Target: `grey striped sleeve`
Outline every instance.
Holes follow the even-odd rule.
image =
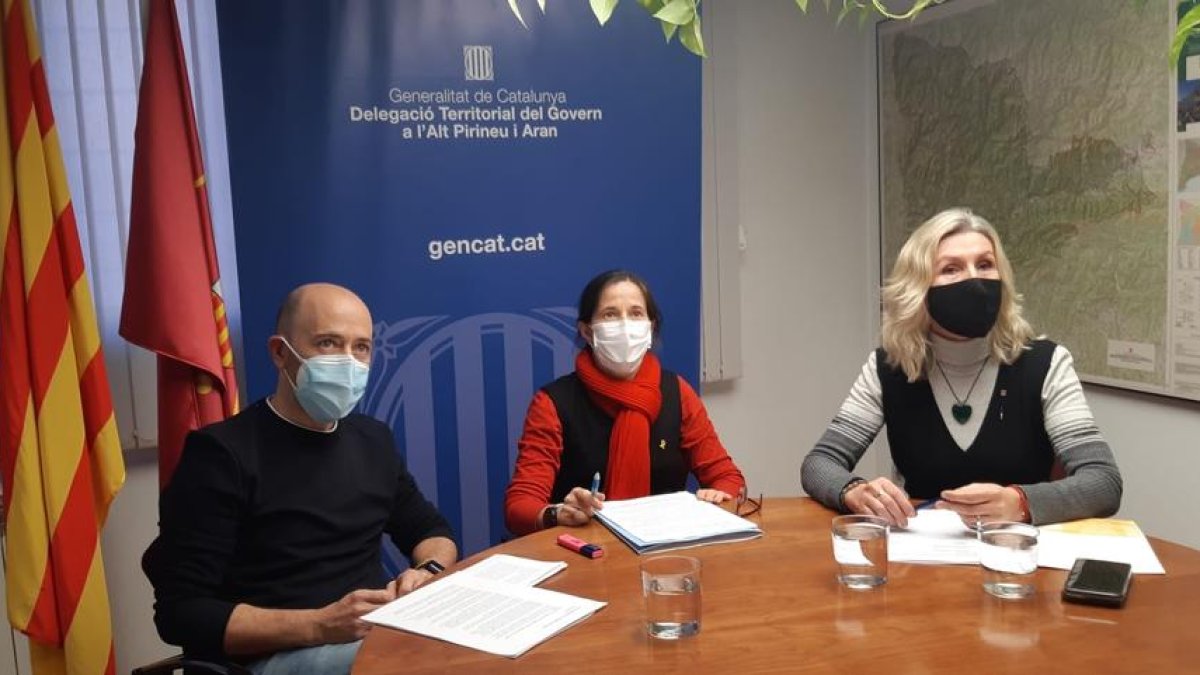
[[[814,447],[804,459],[801,469],[801,485],[806,493],[829,508],[841,510],[839,495],[842,488],[854,477],[852,471],[883,425],[882,392],[877,370],[875,353],[873,350],[840,409]]]
[[[1050,523],[1089,517],[1105,517],[1114,514],[1119,508],[1123,490],[1123,482],[1111,449],[1101,434],[1088,406],[1069,351],[1060,345],[1056,348],[1042,390],[1043,413],[1046,430],[1065,477],[1049,482],[1021,486],[1028,497],[1031,519],[1034,524]]]

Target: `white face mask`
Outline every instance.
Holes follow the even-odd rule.
[[[646,353],[652,345],[652,322],[644,319],[599,322],[591,324],[593,352],[600,367],[616,377],[626,378],[637,372]]]

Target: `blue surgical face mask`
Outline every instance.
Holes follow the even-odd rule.
[[[297,400],[306,413],[315,421],[326,424],[339,420],[351,412],[365,392],[369,374],[369,366],[346,354],[312,356],[306,359],[300,356],[285,338],[280,338],[301,363],[293,386]]]

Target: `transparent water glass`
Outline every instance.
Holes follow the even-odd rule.
[[[983,572],[983,589],[995,597],[1008,600],[1027,598],[1036,593],[1034,574],[1037,568],[1037,549],[1039,530],[1035,527],[1025,523],[998,521],[982,523],[978,530],[980,561]]]
[[[700,631],[702,599],[701,586],[701,564],[699,559],[687,556],[665,555],[646,558],[640,565],[643,592],[645,599],[647,632],[653,637],[661,639],[677,639],[696,635]]]
[[[888,572],[888,546],[889,524],[884,518],[868,515],[844,515],[833,518],[831,534],[838,581],[846,587],[858,590],[870,589],[886,584]]]

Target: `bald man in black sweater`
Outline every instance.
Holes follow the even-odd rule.
[[[458,556],[449,525],[422,494],[396,454],[391,430],[372,418],[350,413],[365,385],[372,344],[372,323],[366,305],[349,290],[328,284],[310,284],[294,290],[285,301],[268,346],[279,373],[276,392],[232,418],[189,434],[179,466],[160,500],[160,534],[143,556],[143,567],[155,590],[155,621],[162,638],[194,656],[244,662],[256,673],[348,672],[360,641],[369,627],[360,616],[426,582]],[[380,535],[385,532],[415,565],[395,579],[385,580],[380,558]]]

